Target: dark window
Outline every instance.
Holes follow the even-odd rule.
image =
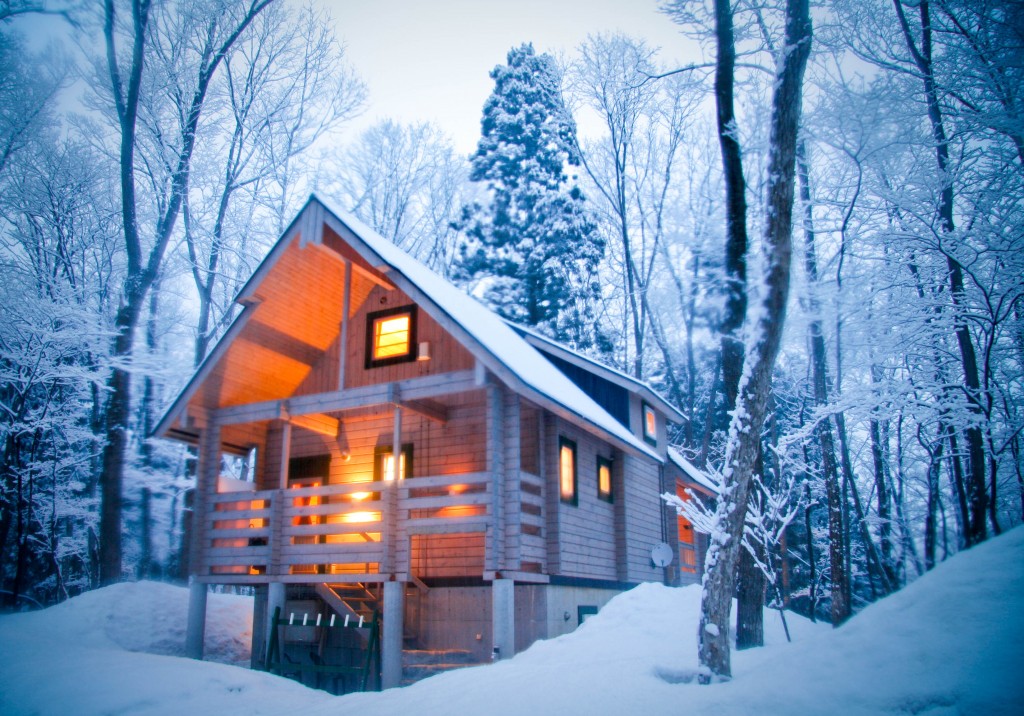
[[[598,498],[609,503],[613,501],[612,486],[612,460],[599,456],[597,458],[597,476]]]
[[[560,436],[559,441],[559,491],[561,502],[573,505],[578,505],[577,484],[577,458],[576,443]]]
[[[652,445],[657,445],[657,417],[653,407],[642,401],[642,420],[643,436],[645,441]]]
[[[542,350],[542,354],[567,377],[593,399],[619,422],[628,428],[630,424],[630,414],[629,391],[587,370]]]
[[[321,485],[327,484],[331,461],[331,454],[291,458],[289,462],[288,477],[290,482],[302,480],[306,483],[317,482]]]
[[[416,306],[406,306],[370,313],[367,317],[366,348],[366,369],[416,360],[417,355],[416,331],[417,317]]]

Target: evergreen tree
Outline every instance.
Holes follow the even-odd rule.
[[[456,279],[475,286],[475,294],[504,318],[535,328],[559,340],[584,348],[595,344],[592,303],[600,291],[595,272],[605,250],[582,193],[566,170],[579,165],[574,122],[559,91],[560,76],[552,58],[546,54],[537,55],[530,43],[509,51],[506,66],[497,66],[490,74],[496,85],[483,110],[482,135],[472,159],[470,180],[486,183],[490,198],[488,207],[475,203],[464,208],[459,227],[466,235],[454,267]]]

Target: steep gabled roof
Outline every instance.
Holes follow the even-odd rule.
[[[258,300],[260,284],[267,279],[298,233],[303,242],[316,241],[318,225],[326,225],[366,262],[384,275],[448,330],[487,368],[513,389],[560,416],[592,431],[629,450],[662,462],[662,458],[587,395],[495,314],[354,217],[313,195],[237,296],[236,301],[246,307],[176,399],[153,432],[158,435],[167,435],[210,369],[224,356],[226,346],[239,331],[238,324],[245,321],[251,302]]]
[[[680,469],[686,478],[694,483],[701,489],[712,495],[719,495],[719,486],[712,481],[706,474],[691,463],[675,448],[669,447],[667,453],[670,462]]]

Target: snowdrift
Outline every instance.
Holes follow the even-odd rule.
[[[643,585],[618,597],[571,635],[538,643],[512,660],[440,675],[401,690],[334,697],[277,677],[227,665],[181,658],[188,590],[155,583],[123,584],[93,592],[48,610],[0,618],[0,715],[17,716],[32,714],[272,714],[451,713],[524,714],[850,714],[1018,714],[1024,697],[1022,646],[1024,642],[1024,529],[1018,528],[950,560],[899,593],[868,608],[837,631],[790,615],[794,643],[786,643],[778,613],[766,612],[766,648],[733,654],[734,680],[706,687],[694,684],[699,589]],[[215,594],[210,597],[206,649],[209,658],[228,663],[247,663],[252,600]]]

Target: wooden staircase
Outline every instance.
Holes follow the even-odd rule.
[[[317,584],[315,590],[318,597],[341,617],[347,616],[352,620],[358,621],[361,617],[367,625],[375,612],[382,613],[381,585],[369,585],[361,583],[343,584],[325,584]]]
[[[403,637],[402,684],[407,685],[442,672],[481,664],[470,651],[458,649],[418,649],[416,627],[420,604],[419,598],[427,591],[426,585],[420,584],[410,584],[406,596],[407,609],[411,604],[415,617],[406,620],[406,631]],[[357,583],[337,584],[322,583],[316,586],[316,595],[343,619],[347,616],[351,623],[357,623],[361,617],[369,627],[374,613],[383,614],[383,592],[382,585]],[[370,631],[361,629],[360,633],[365,641]]]

